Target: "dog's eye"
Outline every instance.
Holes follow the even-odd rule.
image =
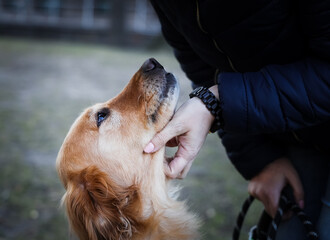
[[[101,109],[99,112],[98,111],[96,115],[97,127],[99,127],[103,121],[107,118],[110,112],[111,111],[107,108],[105,108]]]

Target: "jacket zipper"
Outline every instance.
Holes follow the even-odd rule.
[[[221,54],[225,55],[230,66],[233,71],[238,72],[229,56],[224,53],[224,52],[219,46],[213,37],[211,37],[210,35],[203,27],[200,20],[200,16],[199,5],[198,0],[196,0],[196,16],[198,25],[201,31],[205,34],[209,35],[211,38],[213,43],[215,47]],[[220,72],[219,71],[217,68],[216,73]]]

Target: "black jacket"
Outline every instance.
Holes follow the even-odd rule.
[[[314,146],[325,151],[330,148],[329,138],[330,130],[330,0],[259,0],[247,1],[233,0],[229,1],[209,0],[182,1],[178,0],[151,0],[160,20],[164,37],[173,48],[176,56],[188,78],[192,80],[194,86],[210,86],[218,84],[225,125],[220,134],[229,157],[244,177],[249,179],[254,176],[270,162],[286,154],[286,145],[293,140]]]

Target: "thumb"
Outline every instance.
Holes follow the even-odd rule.
[[[288,175],[287,178],[288,182],[291,186],[293,190],[293,194],[296,202],[299,206],[300,208],[304,208],[304,191],[302,185],[302,184],[296,171],[294,171],[294,173]]]
[[[175,131],[170,123],[162,130],[162,131],[156,134],[153,138],[147,145],[144,149],[144,152],[147,153],[152,153],[157,151],[161,148],[165,146],[167,142],[178,135]]]
[[[185,172],[183,176],[183,172],[187,164],[187,160],[185,158],[181,157],[176,157],[168,164],[163,165],[165,166],[164,171],[167,176],[174,179],[177,178],[184,178],[186,174]],[[187,172],[189,169],[186,171]]]
[[[189,151],[189,148],[185,147],[184,146],[180,144],[174,158],[170,161],[166,167],[166,163],[165,165],[165,173],[168,177],[173,178],[185,178],[191,167],[193,160],[197,153],[194,151]]]

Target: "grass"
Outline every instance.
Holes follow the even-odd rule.
[[[190,84],[180,69],[178,64],[168,49],[155,51],[146,51],[128,50],[101,46],[8,38],[0,38],[0,164],[0,240],[9,239],[17,240],[24,239],[50,240],[55,239],[69,239],[68,225],[59,203],[64,190],[58,179],[54,168],[57,152],[70,126],[78,114],[87,106],[97,102],[104,101],[117,94],[126,84],[145,59],[152,56],[156,58],[179,78],[181,85],[181,103],[186,99],[190,89]],[[217,136],[212,134],[208,138],[186,179],[180,182],[184,187],[181,198],[187,199],[189,206],[202,218],[204,224],[201,230],[205,239],[211,240],[216,239],[229,240],[242,202],[247,195],[246,184],[229,162]],[[257,221],[255,217],[260,211],[260,206],[255,206],[246,222],[249,227]]]
[[[59,193],[63,190],[56,179],[53,171],[46,170],[42,171],[22,162],[21,156],[12,156],[10,164],[3,164],[0,173],[0,187],[1,191],[0,200],[0,227],[0,236],[4,239],[43,239],[45,240],[66,239],[68,235],[68,228],[63,213],[58,209],[60,197]]]

